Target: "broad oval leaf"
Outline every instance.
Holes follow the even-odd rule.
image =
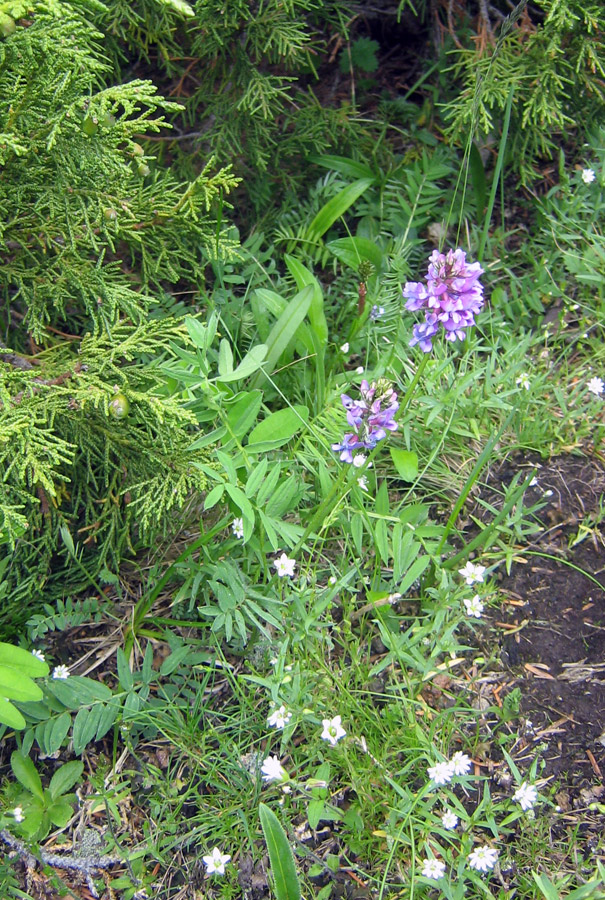
[[[12,705],[9,700],[3,697],[0,697],[0,724],[16,730],[20,730],[26,727],[26,721],[21,712]]]
[[[11,756],[11,767],[17,781],[32,794],[43,801],[44,796],[40,777],[32,760],[28,757],[23,756],[19,751],[14,751]]]
[[[405,481],[412,482],[418,477],[418,457],[415,452],[391,447],[390,452],[391,457],[399,475]]]
[[[15,669],[0,665],[0,696],[13,700],[28,702],[32,702],[41,700],[43,695],[41,688],[26,675],[24,673],[20,673]]]
[[[361,261],[369,261],[378,270],[382,270],[384,259],[381,249],[372,241],[363,237],[348,237],[329,242],[326,246],[328,250],[336,256],[343,263],[356,271]]]
[[[267,441],[271,442],[272,447],[280,446],[288,441],[309,421],[309,409],[303,405],[295,405],[272,413],[260,422],[250,433],[248,445],[251,451],[255,450],[254,445]]]
[[[54,800],[68,792],[77,783],[81,776],[85,765],[80,761],[71,761],[61,766],[52,776],[49,786],[49,793]]]
[[[49,667],[46,662],[39,659],[30,652],[23,649],[4,642],[0,642],[0,665],[9,666],[17,669],[21,672],[32,677],[43,677],[49,675]]]

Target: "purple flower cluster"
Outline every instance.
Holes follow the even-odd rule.
[[[483,271],[479,263],[467,263],[465,251],[449,250],[445,255],[436,250],[430,255],[426,283],[407,282],[403,289],[403,295],[407,300],[405,307],[409,310],[425,309],[425,322],[414,326],[413,335],[410,346],[418,344],[425,353],[432,349],[432,340],[441,325],[445,332],[445,338],[450,341],[463,340],[465,336],[465,329],[475,325],[475,316],[480,310],[483,304],[483,287],[478,280]]]
[[[333,450],[340,453],[340,460],[349,463],[353,462],[353,451],[363,448],[370,449],[374,448],[378,442],[386,437],[388,431],[396,431],[398,426],[393,417],[398,409],[397,395],[387,379],[380,379],[370,385],[365,379],[360,386],[360,400],[354,400],[346,394],[341,394],[341,401],[347,413],[347,421],[355,431],[344,435],[341,443],[332,445]]]

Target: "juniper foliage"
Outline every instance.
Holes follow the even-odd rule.
[[[211,159],[190,183],[182,183],[144,154],[139,139],[160,130],[177,105],[159,97],[153,84],[140,80],[114,85],[102,48],[103,35],[87,21],[85,5],[44,1],[25,11],[22,4],[9,4],[0,49],[0,424],[0,544],[12,556],[8,574],[14,600],[42,587],[53,553],[65,548],[59,534],[71,535],[76,546],[94,549],[94,568],[116,562],[136,537],[149,539],[191,492],[205,488],[205,478],[196,464],[207,457],[189,449],[198,419],[168,392],[159,362],[175,356],[187,333],[180,320],[150,315],[168,286],[184,281],[195,290],[203,286],[208,263],[237,255],[237,240],[224,219],[225,198],[238,182],[228,168],[217,169]]]

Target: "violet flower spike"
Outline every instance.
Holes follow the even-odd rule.
[[[478,278],[484,271],[479,263],[467,263],[465,251],[459,249],[443,254],[436,250],[430,256],[426,284],[408,281],[403,289],[403,295],[406,299],[406,309],[413,311],[424,309],[426,322],[414,326],[410,347],[419,344],[424,353],[432,350],[432,339],[442,326],[445,333],[445,339],[449,341],[464,340],[467,329],[475,325],[475,316],[483,306],[483,287]]]

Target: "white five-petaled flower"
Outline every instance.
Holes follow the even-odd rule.
[[[365,464],[367,457],[364,453],[356,453],[353,457],[353,466],[357,468],[361,468]]]
[[[264,761],[261,767],[262,778],[266,783],[281,782],[285,782],[289,780],[289,776],[277,756],[269,756]]]
[[[453,774],[458,776],[467,774],[470,770],[471,766],[471,760],[469,756],[458,750],[452,757],[449,764],[452,768]]]
[[[231,527],[233,534],[239,539],[243,538],[244,534],[243,523],[243,518],[240,517],[233,520]]]
[[[421,875],[427,878],[436,879],[443,877],[446,867],[443,861],[432,858],[430,859],[425,859],[422,866]]]
[[[362,366],[358,366],[355,370],[356,374],[363,374],[364,372],[364,367]]]
[[[347,734],[343,727],[342,729],[341,720],[341,716],[338,715],[331,719],[322,719],[323,730],[321,736],[322,739],[328,741],[333,747],[343,737]]]
[[[340,350],[346,355],[349,351],[350,347],[348,342],[345,342],[342,346],[341,344]]]
[[[484,609],[484,605],[479,596],[480,595],[475,595],[471,598],[464,598],[463,601],[467,614],[468,615],[473,617],[480,618]]]
[[[602,395],[605,389],[605,382],[600,378],[595,376],[587,382],[587,387],[588,391],[598,396]]]
[[[52,678],[55,679],[63,680],[68,678],[70,674],[69,669],[66,665],[59,665],[54,668],[52,674]]]
[[[529,487],[536,487],[539,485],[539,481],[537,477],[535,475],[529,483]]]
[[[364,476],[360,476],[357,480],[358,485],[362,490],[367,492],[368,490],[368,485],[367,476],[363,475]]]
[[[529,390],[531,385],[530,378],[529,374],[524,372],[516,380],[516,385],[526,390]]]
[[[473,585],[474,583],[483,582],[486,569],[486,567],[474,563],[469,560],[462,569],[458,570],[465,580],[467,585]]]
[[[445,810],[445,811],[441,818],[441,821],[444,827],[448,830],[454,829],[457,825],[459,820],[457,815],[453,811],[449,810]]]
[[[328,582],[331,585],[335,585],[337,582],[337,577],[333,575],[329,577]]]
[[[31,654],[35,657],[41,661],[45,662],[45,657],[43,652],[41,650],[37,649],[32,649]]]
[[[454,774],[454,773],[451,763],[446,761],[436,763],[436,765],[428,768],[427,773],[429,777],[434,783],[434,784],[439,786],[450,782]]]
[[[19,823],[23,821],[25,817],[23,813],[23,810],[19,805],[12,810],[12,814],[15,820],[15,822]]]
[[[595,181],[596,176],[594,170],[591,168],[582,169],[581,176],[584,183],[589,184]]]
[[[202,857],[208,875],[215,874],[223,875],[225,871],[225,865],[230,861],[231,856],[227,854],[222,854],[218,847],[214,847],[210,855],[205,855]]]
[[[520,804],[521,808],[525,811],[530,810],[536,802],[538,796],[536,787],[528,783],[523,782],[514,794],[512,799]]]
[[[273,564],[279,577],[293,577],[296,563],[294,559],[291,559],[283,552],[280,557],[275,560]]]
[[[283,730],[292,717],[292,713],[288,711],[283,704],[279,708],[274,710],[267,718],[267,723],[270,727],[274,727],[278,730]]]
[[[470,867],[478,871],[485,872],[493,868],[498,858],[498,850],[484,845],[473,850],[468,857],[468,863]]]

